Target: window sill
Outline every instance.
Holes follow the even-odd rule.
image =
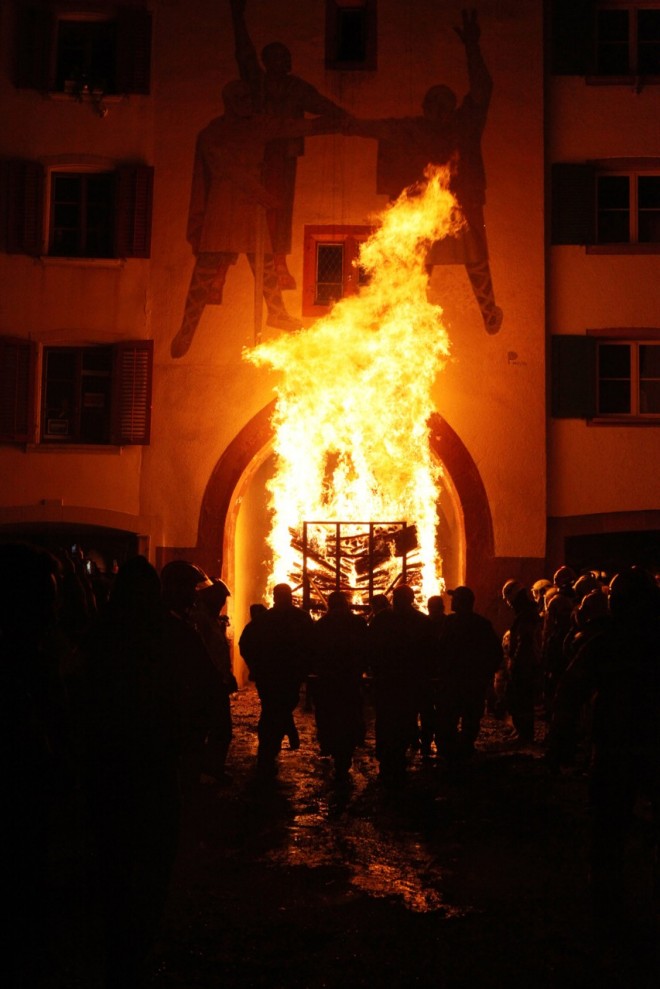
[[[117,455],[121,454],[123,448],[121,446],[109,444],[86,444],[49,442],[35,443],[25,444],[25,452],[32,453],[51,453]]]
[[[58,90],[50,90],[47,94],[48,99],[58,102],[68,102],[89,103],[93,105],[97,105],[101,102],[106,105],[116,105],[128,99],[127,95],[119,94],[107,94],[100,91],[92,91],[83,93],[69,92]]]
[[[124,266],[126,259],[122,258],[97,258],[53,256],[47,255],[41,255],[37,258],[41,264],[48,267],[53,266],[103,268],[119,268]]]
[[[660,243],[619,243],[617,244],[600,244],[586,245],[585,250],[588,255],[655,255],[660,254]]]
[[[660,427],[660,415],[653,417],[612,415],[614,416],[601,416],[587,419],[587,425],[597,427],[603,426],[656,427]]]
[[[585,75],[585,81],[586,85],[593,86],[626,86],[638,94],[646,86],[660,84],[660,76],[656,75],[643,76],[627,75]]]

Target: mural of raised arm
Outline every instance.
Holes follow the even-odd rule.
[[[302,118],[306,115],[335,117],[339,120],[348,117],[346,111],[319,93],[315,87],[292,73],[292,56],[286,45],[278,41],[271,42],[262,49],[260,59],[248,31],[245,18],[246,0],[229,0],[235,41],[235,51],[240,77],[249,84],[256,111],[280,118]],[[304,153],[304,142],[302,138],[274,141],[267,146],[264,158],[263,184],[276,198],[279,205],[267,210],[267,222],[272,244],[274,263],[280,290],[296,289],[295,281],[288,268],[287,257],[291,251],[292,220],[298,157]]]
[[[470,89],[459,106],[455,91],[443,84],[433,85],[424,96],[421,116],[378,120],[353,120],[348,123],[348,134],[375,138],[378,142],[377,171],[377,191],[395,199],[403,189],[421,179],[426,165],[452,163],[451,187],[459,202],[467,224],[458,235],[433,244],[427,257],[427,269],[430,275],[435,265],[462,263],[465,267],[488,334],[495,334],[500,330],[503,318],[502,310],[496,305],[491,277],[484,215],[486,176],[481,149],[481,138],[486,122],[493,86],[492,80],[480,49],[480,28],[476,11],[467,9],[462,12],[462,25],[454,28],[465,49]]]

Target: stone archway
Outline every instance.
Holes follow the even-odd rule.
[[[200,513],[196,559],[208,572],[221,573],[230,586],[234,586],[236,559],[235,554],[236,528],[240,506],[252,480],[270,454],[273,435],[270,423],[274,407],[274,401],[252,418],[228,446],[217,463],[205,490]],[[494,545],[492,518],[484,485],[476,465],[459,436],[441,416],[435,413],[429,419],[431,448],[443,466],[447,480],[447,488],[454,504],[455,527],[461,534],[460,560],[454,568],[456,581],[469,584],[477,595],[491,587],[493,573]]]

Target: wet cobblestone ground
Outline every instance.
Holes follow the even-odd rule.
[[[543,764],[542,724],[537,725],[537,742],[525,749],[516,748],[503,721],[485,718],[475,760],[458,774],[436,759],[412,758],[406,787],[391,794],[378,784],[370,718],[365,746],[357,753],[350,787],[340,792],[333,786],[331,762],[318,756],[312,714],[303,707],[295,714],[301,737],[300,751],[282,751],[278,781],[263,785],[255,779],[257,700],[253,687],[245,687],[233,699],[234,738],[227,767],[234,781],[225,788],[206,787],[200,805],[188,817],[150,981],[154,989],[347,989],[351,987],[475,987],[523,987],[542,989],[613,986],[643,989],[660,986],[657,931],[652,923],[646,867],[650,856],[641,819],[633,835],[629,866],[629,922],[619,954],[601,958],[591,938],[586,880],[586,776],[578,769],[550,778]],[[67,980],[57,982],[58,988],[97,989],[90,958],[84,959],[78,942]]]

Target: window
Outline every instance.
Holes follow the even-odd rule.
[[[613,159],[608,161],[580,164],[555,164],[552,170],[552,244],[585,244],[595,252],[640,253],[660,253],[660,159]]]
[[[553,71],[558,74],[571,74],[588,76],[592,82],[628,82],[632,79],[642,82],[660,82],[660,3],[655,0],[552,0],[552,59]]]
[[[42,351],[41,396],[40,423],[34,424],[36,385],[36,347],[28,341],[0,337],[0,442],[33,442],[37,432],[42,445],[68,444],[117,445],[149,444],[150,437],[151,395],[153,345],[151,341],[133,341],[97,346],[45,346]]]
[[[53,93],[65,93],[80,99],[88,93],[107,95],[148,94],[150,90],[151,19],[150,12],[138,5],[106,4],[102,6],[88,2],[54,2],[30,0],[20,7],[16,53],[15,82],[18,88],[30,88]]]
[[[340,298],[357,293],[361,285],[366,284],[366,274],[357,264],[360,244],[371,234],[371,228],[364,226],[305,226],[304,265],[302,313],[306,316],[323,315]]]
[[[151,214],[153,185],[153,168],[143,165],[95,166],[90,163],[49,168],[38,162],[15,160],[4,162],[2,173],[3,201],[5,205],[4,228],[4,248],[7,252],[70,258],[148,258],[150,253]]]
[[[651,423],[660,424],[660,330],[651,331],[654,336],[637,337],[634,330],[612,331],[602,331],[600,336],[591,333],[583,336],[554,336],[552,342],[552,415],[559,418],[581,418],[604,421]]]
[[[325,60],[327,69],[342,70],[373,70],[377,69],[376,48],[376,0],[326,0],[326,47]]]
[[[660,343],[636,342],[600,342],[597,347],[598,359],[598,384],[597,415],[609,416],[660,417]]]
[[[605,76],[660,76],[660,7],[655,9],[637,4],[598,4],[595,13],[595,74]]]
[[[114,241],[113,232],[115,176],[112,172],[89,173],[53,172],[51,179],[51,198],[48,255],[66,257],[108,258],[114,256]]]
[[[634,174],[610,174],[597,176],[597,219],[596,242],[601,244],[614,243],[660,243],[660,175],[640,175]]]

